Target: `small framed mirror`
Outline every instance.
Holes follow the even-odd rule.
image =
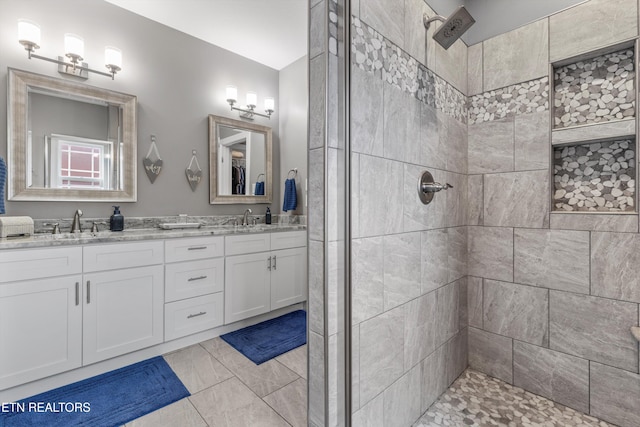
[[[271,203],[272,199],[272,129],[269,127],[209,114],[209,153],[210,175],[210,204],[244,204]]]
[[[50,77],[9,68],[9,77],[8,139],[8,200],[49,201],[90,201],[121,202],[136,201],[136,157],[137,149],[136,108],[137,100],[135,96],[86,85],[82,83]]]

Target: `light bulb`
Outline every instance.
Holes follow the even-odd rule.
[[[41,35],[40,28],[38,24],[30,20],[20,19],[18,22],[18,34],[19,42],[24,45],[32,45],[36,48],[39,47],[41,40]]]
[[[265,110],[265,111],[269,111],[273,112],[274,110],[274,104],[275,106],[274,98],[265,98],[264,106]]]
[[[107,68],[118,71],[122,69],[122,51],[116,47],[110,46],[105,46],[105,64]]]
[[[65,46],[65,53],[69,58],[74,59],[81,61],[84,56],[84,43],[83,38],[75,34],[69,33],[64,34]]]
[[[255,107],[257,104],[257,94],[254,92],[247,92],[246,99],[246,103],[248,107],[255,108]]]
[[[231,103],[235,103],[237,100],[237,89],[235,86],[229,85],[226,88],[226,96],[227,102]]]

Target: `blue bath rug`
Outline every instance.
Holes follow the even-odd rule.
[[[306,344],[306,311],[298,310],[273,319],[262,322],[221,336],[221,338],[252,361],[258,365],[291,350]]]
[[[30,426],[63,427],[79,426],[104,427],[119,426],[172,403],[191,395],[162,357],[153,358],[30,397],[13,404],[13,412],[6,412],[6,406],[0,413],[0,427],[22,427]],[[23,412],[18,406],[23,405]]]

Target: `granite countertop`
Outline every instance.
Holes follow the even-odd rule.
[[[9,249],[34,248],[93,244],[150,240],[223,235],[236,235],[252,233],[267,233],[302,230],[306,230],[306,226],[299,224],[258,224],[247,226],[206,226],[196,229],[184,229],[164,230],[157,228],[126,229],[120,232],[102,231],[97,232],[67,233],[56,234],[46,233],[38,233],[31,236],[0,238],[0,250]]]

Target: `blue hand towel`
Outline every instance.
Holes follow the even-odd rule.
[[[5,214],[5,198],[4,187],[6,179],[6,164],[3,158],[1,156],[0,159],[0,214]]]
[[[264,182],[256,182],[255,187],[255,195],[264,195]]]
[[[297,202],[296,185],[294,178],[290,178],[285,181],[284,199],[283,206],[283,211],[295,210],[297,206]]]

